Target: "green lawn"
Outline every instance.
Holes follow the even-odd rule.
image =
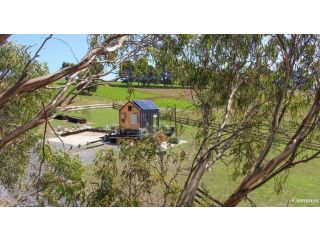
[[[144,91],[142,91],[136,88],[134,88],[130,96],[128,89],[126,87],[115,85],[99,85],[97,88],[96,92],[91,93],[91,95],[78,95],[75,101],[78,105],[80,101],[82,105],[86,102],[88,103],[86,104],[98,102],[122,101],[126,101],[130,98],[131,99],[149,99],[155,97],[159,97],[158,95]],[[53,86],[61,86],[65,84],[65,79],[61,79],[53,83]]]
[[[270,181],[259,189],[249,194],[249,197],[259,206],[296,206],[320,206],[320,188],[318,183],[320,182],[320,162],[316,161],[301,165],[291,169],[287,180],[281,193],[277,196],[274,191],[274,180]],[[213,166],[212,171],[208,171],[204,176],[201,182],[205,185],[213,196],[222,201],[226,199],[235,189],[243,177],[239,177],[236,181],[232,180],[230,176],[233,171],[232,166],[225,166],[221,161]],[[99,86],[96,93],[91,96],[79,96],[75,104],[79,103],[84,104],[108,102],[116,101],[123,102],[127,100],[129,95],[125,87]],[[95,127],[100,127],[105,128],[107,125],[118,124],[118,110],[110,109],[95,109],[97,110],[74,111],[65,113],[69,115],[83,117],[87,119],[88,123]],[[163,109],[176,106],[179,109],[189,108],[192,104],[187,98],[170,98],[166,96],[143,89],[135,88],[131,99],[152,99],[157,105]],[[184,126],[181,139],[187,141],[187,143],[177,146],[174,151],[186,150],[188,154],[190,162],[196,150],[194,141],[197,130],[195,127],[188,126]],[[65,126],[72,129],[75,125],[64,121],[52,120],[53,126]],[[297,202],[297,199],[317,199],[319,203],[309,203]],[[164,126],[174,126],[173,122],[160,121],[160,124]],[[249,202],[241,202],[239,206],[250,206]],[[180,178],[182,187],[185,178]],[[217,111],[217,118],[221,115]],[[182,116],[188,115],[183,112]],[[189,168],[191,163],[188,163]]]
[[[150,90],[149,92],[147,88],[141,89],[137,88],[133,88],[132,94],[129,93],[127,88],[123,87],[111,86],[99,86],[96,91],[91,96],[85,95],[78,95],[73,105],[80,105],[101,103],[114,102],[112,101],[119,102],[125,102],[129,100],[136,99],[149,99],[154,101],[156,105],[162,108],[168,108],[176,106],[179,109],[183,109],[192,107],[192,102],[190,100],[177,95],[177,98],[172,97],[168,97],[164,94],[159,93],[155,93]]]
[[[114,109],[109,109],[108,108],[104,109],[87,110],[79,111],[73,111],[68,113],[69,115],[74,116],[82,117],[87,119],[87,124],[89,124],[94,127],[105,128],[106,128],[107,125],[118,124],[119,120],[119,111]]]
[[[129,99],[147,99],[149,98],[156,97],[156,95],[142,91],[138,89],[134,89],[130,98],[130,95],[127,88],[118,87],[106,86],[99,86],[93,96],[96,96],[105,97],[113,101],[125,101]]]
[[[154,100],[154,103],[161,108],[171,108],[175,106],[178,109],[188,109],[192,107],[193,106],[192,102],[185,99],[181,99],[167,98],[159,98]]]
[[[283,185],[283,189],[280,194],[277,195],[274,190],[275,183],[275,179],[272,179],[260,188],[249,194],[249,198],[258,206],[320,206],[320,189],[319,185],[320,179],[320,161],[315,160],[306,164],[302,164],[290,170],[288,177]],[[221,162],[217,162],[213,167],[211,171],[207,171],[204,175],[200,184],[204,184],[209,191],[211,195],[220,200],[223,201],[234,191],[243,178],[240,176],[236,181],[232,180],[231,175],[233,171],[233,166],[227,166]],[[187,141],[187,143],[177,146],[175,151],[185,150],[189,157],[189,162],[186,167],[190,167],[190,164],[195,153],[195,136],[198,130],[194,127],[184,125],[184,127],[181,138],[182,139]],[[304,203],[300,201],[313,199],[318,200],[318,203]],[[251,206],[249,202],[242,201],[238,206]],[[180,182],[182,187],[186,177],[181,177]],[[171,125],[174,123],[162,121],[163,125]],[[308,152],[309,156],[314,153],[311,149]],[[275,152],[270,154],[276,154]]]
[[[68,128],[72,128],[76,127],[76,124],[68,122],[69,121],[62,120],[64,121],[60,120],[52,119],[54,120],[50,120],[51,125],[52,125],[56,130],[58,126],[60,126]]]
[[[291,170],[282,192],[278,196],[274,191],[274,180],[270,181],[259,189],[249,194],[250,199],[254,201],[257,206],[287,206],[288,203],[291,206],[320,206],[320,203],[300,203],[295,200],[292,203],[292,199],[319,199],[320,202],[320,188],[318,184],[320,181],[320,162],[311,162],[307,164],[303,164]],[[232,180],[230,176],[233,170],[232,166],[227,167],[221,162],[219,162],[213,166],[212,171],[208,171],[204,176],[201,182],[205,185],[213,196],[222,201],[226,199],[235,189],[243,177],[239,177],[236,181]],[[95,110],[78,111],[68,112],[69,115],[83,117],[87,119],[89,124],[95,127],[101,127],[105,128],[107,125],[118,124],[118,111],[113,109],[97,109]],[[194,141],[197,130],[194,126],[184,126],[181,133],[181,140],[185,140],[188,142],[175,147],[174,151],[178,151],[185,150],[189,157],[189,163],[185,166],[190,168],[190,163],[195,153],[195,143]],[[57,126],[58,125],[65,126],[70,128],[76,125],[62,121],[53,120],[53,125]],[[174,126],[174,123],[169,121],[161,121],[160,126]],[[250,206],[249,202],[241,202],[239,206]],[[183,176],[180,180],[181,186],[183,185],[185,179]]]
[[[287,180],[283,186],[282,192],[278,195],[274,192],[275,179],[272,179],[260,188],[249,194],[249,198],[258,206],[320,206],[320,203],[301,203],[291,199],[318,199],[320,202],[320,188],[318,183],[320,182],[320,163],[312,162],[307,164],[298,166],[290,170]],[[213,167],[212,171],[206,173],[203,178],[202,181],[209,190],[211,195],[221,200],[225,200],[236,188],[242,178],[235,181],[234,182],[228,174],[232,173],[232,167],[226,167],[221,161]],[[250,202],[241,202],[239,206],[250,206]]]
[[[114,109],[105,108],[105,109],[84,110],[78,111],[71,111],[64,113],[67,115],[71,116],[82,117],[87,119],[87,123],[85,124],[98,128],[106,128],[106,127],[114,124],[118,124],[119,120],[119,111]],[[62,126],[70,128],[75,127],[76,127],[76,124],[65,121],[56,120],[52,120],[52,125],[55,126]]]

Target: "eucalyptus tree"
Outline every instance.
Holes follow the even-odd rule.
[[[318,120],[319,105],[318,70],[318,37],[310,35],[269,36],[253,35],[194,35],[185,46],[181,58],[184,63],[183,72],[184,80],[193,89],[195,105],[201,114],[203,123],[199,131],[199,147],[192,163],[191,170],[176,206],[188,205],[193,206],[196,192],[202,177],[209,167],[214,169],[214,164],[219,161],[234,165],[233,179],[245,176],[241,185],[226,201],[220,200],[222,206],[235,206],[243,199],[248,197],[248,193],[261,186],[271,178],[297,164],[315,159],[318,153],[299,161],[294,161],[303,151],[306,155],[305,147],[310,144],[311,139],[318,140],[318,131],[315,125]],[[283,138],[283,132],[287,133],[286,140],[281,142],[285,145],[279,145],[279,139]],[[297,71],[303,80],[303,84],[297,84]],[[274,156],[272,149],[276,149],[281,153]],[[289,124],[286,118],[295,116]],[[308,112],[303,111],[306,106],[310,108]]]
[[[202,117],[202,125],[198,134],[199,142],[199,147],[192,163],[191,170],[179,199],[177,205],[183,205],[186,201],[188,205],[192,205],[194,200],[197,188],[203,175],[209,167],[212,167],[215,162],[222,159],[232,146],[233,142],[245,134],[251,134],[248,132],[254,128],[248,128],[249,125],[258,125],[259,121],[251,122],[258,117],[256,109],[259,103],[255,101],[255,97],[259,97],[255,89],[259,88],[259,82],[255,81],[258,74],[267,70],[263,68],[260,48],[261,48],[262,37],[258,36],[242,35],[238,36],[224,35],[203,35],[199,36],[194,36],[185,48],[183,55],[185,74],[188,77],[183,80],[192,88],[194,97],[194,103]],[[255,62],[258,57],[261,65],[253,71],[252,66]],[[226,132],[226,129],[231,120],[234,126],[232,131]],[[244,89],[243,85],[251,86],[240,95],[239,91]],[[234,109],[241,110],[236,113]]]
[[[32,94],[25,94],[16,98],[0,109],[0,138],[2,139],[20,126],[31,120],[38,112],[42,110],[42,102],[46,104],[49,98],[53,96],[54,93],[49,90],[43,89]],[[24,173],[29,162],[30,154],[29,150],[39,141],[39,135],[35,130],[27,132],[19,138],[14,140],[7,147],[0,150],[0,184],[10,187],[17,182],[22,174]],[[28,53],[28,48],[23,46],[19,46],[13,43],[8,42],[0,47],[0,92],[4,92],[12,86],[19,83],[21,75],[24,71],[25,67],[32,58]],[[28,67],[28,77],[33,78],[48,74],[48,67],[36,61]]]
[[[319,40],[318,36],[308,35],[291,35],[289,36],[279,36],[273,37],[271,41],[276,41],[277,47],[279,54],[277,68],[272,70],[279,73],[281,83],[276,92],[276,97],[273,102],[272,113],[268,122],[268,132],[266,140],[257,153],[253,160],[249,165],[244,177],[241,183],[228,199],[223,204],[223,206],[235,206],[251,192],[260,187],[271,179],[283,172],[288,172],[289,169],[298,165],[304,163],[317,159],[320,153],[320,150],[310,153],[306,147],[312,147],[312,142],[319,140],[319,131],[318,126],[319,122],[320,100],[319,69]],[[288,141],[283,144],[278,153],[272,154],[271,149],[276,145],[279,138],[281,127],[286,127],[286,116],[292,117],[294,126],[291,131],[285,130],[288,135]],[[303,84],[297,80],[297,72],[301,73],[300,77],[303,78]]]
[[[116,51],[122,44],[125,38],[123,35],[114,35],[116,36],[111,36],[102,44],[88,52],[78,64],[61,69],[54,73],[41,75],[34,77],[28,75],[30,67],[34,65],[35,60],[46,41],[50,40],[51,36],[46,39],[36,53],[34,57],[29,60],[25,65],[16,82],[10,81],[6,88],[3,88],[0,94],[0,111],[16,99],[22,95],[28,93],[31,95],[37,92],[37,90],[42,89],[65,76],[71,74],[64,86],[56,88],[58,89],[55,95],[48,104],[45,105],[33,118],[17,127],[0,138],[0,148],[1,149],[10,142],[23,134],[47,121],[48,117],[53,114],[57,107],[64,107],[61,105],[70,103],[73,99],[72,93],[80,89],[76,88],[81,84],[83,87],[79,90],[81,91],[87,87],[92,82],[93,78],[99,77],[102,75],[106,75],[107,73],[91,76],[89,78],[85,78],[73,87],[73,91],[68,87],[75,83],[77,76],[81,73],[88,70],[95,60],[98,55],[109,55],[109,53]],[[4,79],[8,79],[5,74]]]
[[[94,174],[95,178],[90,183],[84,200],[83,205],[88,206],[174,206],[176,202],[181,189],[179,185],[178,179],[184,172],[183,165],[186,160],[186,153],[183,151],[179,153],[169,150],[165,153],[159,146],[153,138],[146,138],[136,142],[128,141],[123,142],[118,152],[111,149],[105,150],[101,150],[97,155],[95,162]]]
[[[149,70],[149,65],[147,57],[142,57],[138,59],[134,62],[134,74],[137,79],[138,85],[140,84],[140,81],[144,86],[148,80]],[[149,83],[148,84],[149,86]]]
[[[10,34],[0,34],[0,45],[1,45],[6,42],[6,40],[12,35]]]
[[[1,100],[0,115],[0,186],[5,188],[5,192],[1,191],[1,195],[8,195],[5,199],[12,199],[11,204],[16,204],[16,201],[24,202],[28,195],[32,193],[38,193],[39,188],[33,189],[40,182],[40,175],[42,181],[48,174],[35,174],[39,170],[40,172],[42,165],[53,166],[48,159],[59,159],[59,154],[51,154],[51,158],[48,153],[44,156],[46,152],[45,141],[46,132],[50,125],[48,121],[55,113],[57,107],[61,105],[66,96],[66,89],[70,87],[70,82],[74,81],[76,74],[89,67],[97,50],[91,51],[79,64],[72,66],[68,66],[53,74],[49,74],[47,64],[40,64],[37,60],[38,55],[47,41],[51,40],[51,35],[45,39],[33,57],[29,52],[29,46],[23,46],[10,42],[4,42],[0,47],[0,96]],[[71,74],[66,86],[59,88],[48,86],[53,82]],[[44,122],[44,131],[42,135],[36,127],[40,126]],[[57,177],[63,168],[59,170],[55,167],[55,173]],[[114,46],[110,49],[108,45],[105,50],[115,50]],[[42,156],[36,153],[41,150]],[[67,163],[68,159],[64,158],[66,161],[63,163]]]
[[[129,85],[130,82],[133,82],[133,79],[134,65],[132,61],[126,60],[128,61],[124,61],[120,64],[118,72],[118,76],[125,82]]]
[[[22,178],[28,179],[28,173],[27,168],[32,165],[39,170],[39,174],[32,175],[33,180],[26,189],[31,189],[41,183],[49,173],[43,175],[43,165],[47,171],[55,162],[48,159],[62,159],[60,155],[48,153],[45,144],[46,131],[51,125],[48,120],[54,117],[58,111],[64,111],[69,104],[83,91],[94,86],[94,82],[102,77],[112,73],[122,62],[133,57],[149,45],[148,38],[120,35],[90,36],[90,48],[88,52],[76,65],[66,66],[54,73],[48,73],[47,65],[38,63],[37,58],[47,42],[53,40],[50,34],[44,41],[34,55],[30,56],[28,46],[19,46],[7,41],[8,36],[4,36],[0,49],[0,124],[0,157],[1,185],[10,188]],[[52,174],[63,175],[63,167],[56,165],[52,170]],[[56,81],[69,75],[64,85],[60,86],[51,85]],[[32,154],[40,150],[41,154],[37,162],[32,162]],[[44,123],[44,132],[42,136],[36,128]],[[16,199],[25,199],[26,193],[18,196],[13,192]],[[133,41],[131,45],[124,44],[126,39]],[[67,185],[69,180],[63,177]],[[66,161],[67,166],[68,157],[63,157]],[[35,193],[42,189],[37,187]],[[57,185],[57,189],[64,189]],[[124,50],[118,50],[123,46]],[[74,171],[78,171],[75,165]],[[53,188],[50,192],[54,192]]]
[[[128,35],[90,35],[89,38],[90,47],[88,52],[77,64],[63,68],[54,73],[46,74],[33,78],[28,75],[29,68],[33,65],[40,51],[47,41],[53,37],[51,35],[45,40],[36,53],[25,65],[16,84],[12,83],[1,90],[0,95],[0,110],[20,96],[27,93],[32,94],[38,90],[44,88],[57,90],[56,94],[51,100],[33,119],[18,127],[11,132],[7,134],[0,139],[0,149],[13,140],[28,131],[46,122],[48,117],[53,117],[55,111],[59,106],[61,111],[65,110],[66,106],[72,102],[76,97],[80,93],[88,88],[92,87],[94,82],[106,76],[116,72],[122,62],[133,58],[145,54],[146,48],[153,44],[158,39],[152,35]],[[63,86],[53,87],[49,85],[62,78],[69,75],[71,75]],[[103,69],[99,67],[99,72],[92,71],[96,65],[102,66]],[[80,77],[80,81],[76,80]]]
[[[177,80],[178,68],[177,69],[180,54],[189,36],[187,35],[167,35],[163,36],[161,34],[158,38],[158,44],[154,45],[150,48],[148,50],[155,67],[155,71],[157,78],[162,80],[159,82],[162,82],[164,87],[173,83],[179,84],[181,82],[175,81]]]
[[[25,173],[30,157],[30,149],[35,148],[39,156],[38,174],[33,177],[34,181],[28,186],[36,193],[38,202],[44,205],[117,205],[112,196],[123,198],[126,205],[139,205],[148,194],[148,184],[158,177],[165,179],[166,175],[160,172],[154,173],[158,169],[168,171],[168,165],[163,165],[163,158],[154,151],[150,151],[153,155],[149,165],[143,165],[144,153],[143,147],[137,152],[130,152],[130,148],[124,148],[121,158],[127,164],[131,163],[128,153],[138,157],[131,162],[140,163],[116,176],[109,161],[114,159],[112,155],[104,154],[98,161],[105,167],[96,173],[99,179],[98,187],[93,189],[91,196],[86,196],[81,167],[79,161],[61,153],[52,153],[45,145],[45,135],[49,119],[55,115],[58,107],[61,112],[83,91],[95,85],[104,84],[96,81],[107,75],[118,72],[124,62],[140,59],[147,59],[153,62],[155,72],[158,76],[167,71],[174,80],[184,85],[190,86],[195,108],[201,116],[201,124],[197,136],[196,152],[190,165],[190,171],[177,202],[176,206],[193,205],[198,187],[204,175],[209,168],[215,169],[215,162],[220,161],[234,166],[233,179],[243,178],[241,183],[228,198],[214,201],[222,206],[235,206],[252,192],[277,175],[288,172],[290,168],[313,160],[319,157],[320,151],[308,151],[319,138],[318,122],[320,94],[319,85],[319,37],[314,35],[146,35],[90,35],[88,39],[90,47],[88,52],[79,63],[61,69],[55,73],[49,74],[46,66],[38,63],[36,59],[42,48],[51,37],[46,39],[33,57],[26,53],[28,49],[5,41],[7,37],[1,38],[0,79],[0,158],[1,184],[11,187]],[[178,188],[175,175],[173,190],[167,180],[163,181],[164,193],[173,191],[175,197]],[[139,172],[147,173],[144,183],[132,182],[130,176]],[[64,86],[51,86],[54,82],[66,76],[69,76]],[[135,188],[143,195],[128,194],[128,189],[134,187],[136,183],[143,188]],[[41,137],[34,129],[44,123],[44,133]],[[171,155],[170,161],[177,163],[179,158],[186,158],[184,156]],[[104,185],[111,178],[117,185]],[[145,150],[153,149],[148,143],[144,143]],[[17,202],[22,201],[26,196],[17,196]],[[96,71],[91,71],[97,64],[102,67]],[[170,194],[162,197],[166,200]],[[168,205],[166,201],[159,205]],[[151,165],[156,163],[156,168]]]

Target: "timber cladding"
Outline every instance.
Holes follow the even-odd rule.
[[[140,109],[136,106],[130,101],[129,101],[120,109],[119,114],[119,124],[120,132],[123,133],[128,130],[130,131],[131,130],[136,131],[134,130],[139,130],[140,126]]]

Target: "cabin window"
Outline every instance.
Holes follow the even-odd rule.
[[[132,111],[132,106],[128,106],[128,111]]]
[[[122,112],[121,115],[121,120],[125,120],[125,116],[126,116],[125,112]]]
[[[137,113],[133,113],[132,115],[131,113],[131,124],[133,125],[137,125],[138,123],[138,114]]]

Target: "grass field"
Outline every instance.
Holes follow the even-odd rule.
[[[272,179],[260,188],[249,194],[250,199],[258,206],[320,206],[320,188],[319,184],[320,180],[320,161],[314,161],[296,167],[290,170],[288,177],[283,186],[283,190],[277,195],[274,190],[275,179]],[[218,162],[213,166],[212,171],[206,172],[200,184],[204,184],[205,186],[214,197],[222,201],[226,199],[236,188],[243,178],[244,177],[239,177],[236,181],[232,180],[231,175],[233,171],[233,165],[226,166],[223,162]],[[184,129],[181,138],[188,141],[187,143],[181,145],[176,149],[177,151],[184,150],[188,153],[190,162],[195,154],[195,141],[194,141],[197,130],[195,127],[187,126],[184,125]],[[242,201],[238,206],[251,206],[249,202]],[[318,202],[310,203],[301,202],[309,199],[318,200]],[[180,178],[181,186],[184,184],[185,178]],[[310,151],[310,154],[315,152]]]
[[[307,199],[320,199],[320,188],[318,184],[320,181],[320,163],[314,162],[310,162],[310,163],[299,166],[290,170],[287,180],[283,186],[283,189],[281,193],[277,195],[274,191],[274,180],[270,181],[259,189],[249,194],[250,199],[258,206],[320,206],[320,203],[303,203],[302,200]],[[204,184],[211,194],[216,198],[223,201],[233,192],[243,177],[239,177],[236,181],[232,181],[231,174],[234,168],[231,166],[227,166],[221,162],[219,162],[213,166],[212,171],[208,171],[204,176],[200,184]],[[99,127],[104,127],[118,122],[117,110],[111,109],[97,109],[74,113],[72,115],[77,116],[86,117],[89,122],[94,122],[94,126]],[[185,150],[188,154],[190,162],[195,153],[195,143],[194,141],[197,130],[195,127],[184,125],[181,135],[181,139],[187,141],[187,143],[177,146],[175,151]],[[160,125],[167,126],[173,126],[173,122],[161,121]],[[239,204],[239,206],[250,206],[250,203],[244,201]],[[185,180],[185,179],[184,177],[180,179],[181,187]],[[188,163],[188,168],[190,163]]]
[[[320,164],[315,162],[310,162],[310,163],[291,169],[282,191],[278,196],[274,191],[275,179],[271,180],[260,188],[249,194],[250,199],[258,206],[320,206],[320,202],[316,203],[309,203],[297,202],[302,199],[316,199],[320,201],[320,188],[318,184],[320,181]],[[232,167],[226,167],[221,161],[214,166],[212,171],[205,174],[202,181],[213,196],[220,200],[224,200],[235,190],[241,179],[241,178],[235,181],[232,180],[229,174],[233,171]],[[239,206],[250,206],[250,202],[241,202]]]
[[[192,107],[193,106],[191,101],[184,99],[165,98],[156,98],[158,99],[154,99],[155,104],[161,108],[171,108],[175,107],[178,109],[187,109]]]
[[[70,116],[81,117],[88,119],[86,125],[90,125],[97,128],[106,128],[107,125],[118,124],[119,118],[119,111],[114,109],[105,108],[105,109],[84,110],[78,111],[72,111],[65,113]],[[56,120],[52,120],[53,127],[54,126],[62,126],[66,127],[71,128],[76,126],[76,124],[65,121]]]
[[[275,179],[272,179],[260,188],[249,194],[250,199],[258,206],[320,206],[320,188],[319,184],[320,180],[320,161],[315,161],[300,165],[290,170],[287,179],[283,185],[283,190],[278,194],[275,193]],[[226,166],[223,162],[219,161],[213,166],[211,171],[206,172],[199,185],[203,184],[209,191],[212,196],[222,201],[226,199],[236,188],[243,178],[240,176],[237,180],[233,181],[231,175],[234,169],[232,165]],[[197,131],[196,127],[186,126],[180,138],[187,140],[187,143],[180,145],[177,151],[184,150],[188,153],[190,163],[195,153],[195,148],[196,144],[194,141]],[[251,206],[249,202],[242,201],[238,206]],[[311,200],[316,200],[319,202],[307,203],[302,202],[305,200]],[[184,184],[185,178],[180,179],[181,187]]]
[[[119,111],[114,109],[97,109],[93,110],[77,111],[72,112],[72,116],[76,116],[86,118],[88,122],[87,123],[95,127],[104,128],[106,128],[107,125],[118,124],[119,120]]]
[[[278,196],[274,191],[274,180],[270,181],[259,189],[248,195],[250,198],[258,206],[320,206],[320,203],[309,203],[297,202],[306,199],[320,199],[320,188],[318,184],[320,181],[320,163],[314,162],[310,162],[310,163],[299,166],[291,170],[282,192]],[[222,162],[218,162],[215,166],[214,164],[212,171],[208,171],[204,176],[201,182],[201,185],[203,183],[212,195],[218,199],[225,200],[227,196],[229,196],[243,178],[239,177],[236,181],[232,180],[230,175],[234,171],[232,166],[227,167]],[[107,125],[118,124],[118,111],[113,109],[97,109],[75,112],[69,112],[68,115],[83,117],[87,118],[89,124],[95,127],[101,127],[105,128]],[[174,150],[179,151],[184,150],[188,153],[190,162],[194,155],[195,143],[194,141],[197,129],[194,127],[184,125],[181,135],[181,139],[188,142],[179,146]],[[65,125],[68,127],[76,126],[73,124],[61,121],[53,120],[54,124]],[[161,121],[159,125],[168,126],[174,126],[173,122]],[[250,202],[241,202],[239,206],[250,206]],[[180,178],[181,186],[184,182],[184,178]]]
[[[172,88],[164,89],[142,88],[132,88],[132,92],[128,92],[127,88],[115,85],[99,85],[96,92],[90,93],[93,95],[78,95],[73,105],[98,104],[96,103],[125,102],[129,100],[136,99],[148,99],[152,100],[161,108],[167,108],[176,106],[179,109],[191,108],[192,104],[190,98],[186,95],[182,89],[176,89]],[[62,82],[57,83],[62,85]]]
[[[129,93],[127,89],[126,88],[107,86],[100,86],[96,89],[98,90],[92,94],[95,96],[105,97],[113,101],[125,101],[131,99],[146,99],[154,97],[158,97],[156,95],[145,92],[135,88],[131,95]]]
[[[282,192],[278,196],[274,191],[274,180],[270,181],[259,189],[249,194],[250,199],[259,206],[320,206],[320,187],[318,183],[320,182],[320,162],[310,162],[310,163],[298,166],[290,171]],[[224,165],[221,161],[213,166],[212,171],[208,171],[204,176],[201,183],[205,185],[213,196],[222,201],[234,191],[243,177],[239,177],[236,181],[232,180],[230,176],[233,171],[233,167]],[[178,110],[191,107],[192,103],[188,95],[180,89],[160,89],[134,88],[134,93],[131,99],[152,99],[157,105],[163,109],[176,106]],[[129,95],[125,87],[107,86],[99,86],[96,92],[91,96],[79,96],[74,104],[86,104],[112,102],[112,101],[123,102],[127,100]],[[98,109],[94,110],[78,111],[67,112],[67,115],[85,117],[92,126],[105,128],[107,125],[118,124],[118,111],[113,109]],[[176,147],[176,151],[184,150],[188,152],[190,162],[195,153],[195,145],[194,141],[197,130],[195,127],[185,126],[180,138],[188,142]],[[76,125],[66,122],[54,120],[52,122],[54,126],[60,125],[72,128]],[[172,122],[161,121],[160,125],[174,126]],[[319,202],[307,203],[302,201],[315,198]],[[239,206],[250,206],[249,201],[241,202]],[[186,113],[182,112],[182,117],[192,113]],[[181,187],[184,182],[184,178],[181,178]]]

